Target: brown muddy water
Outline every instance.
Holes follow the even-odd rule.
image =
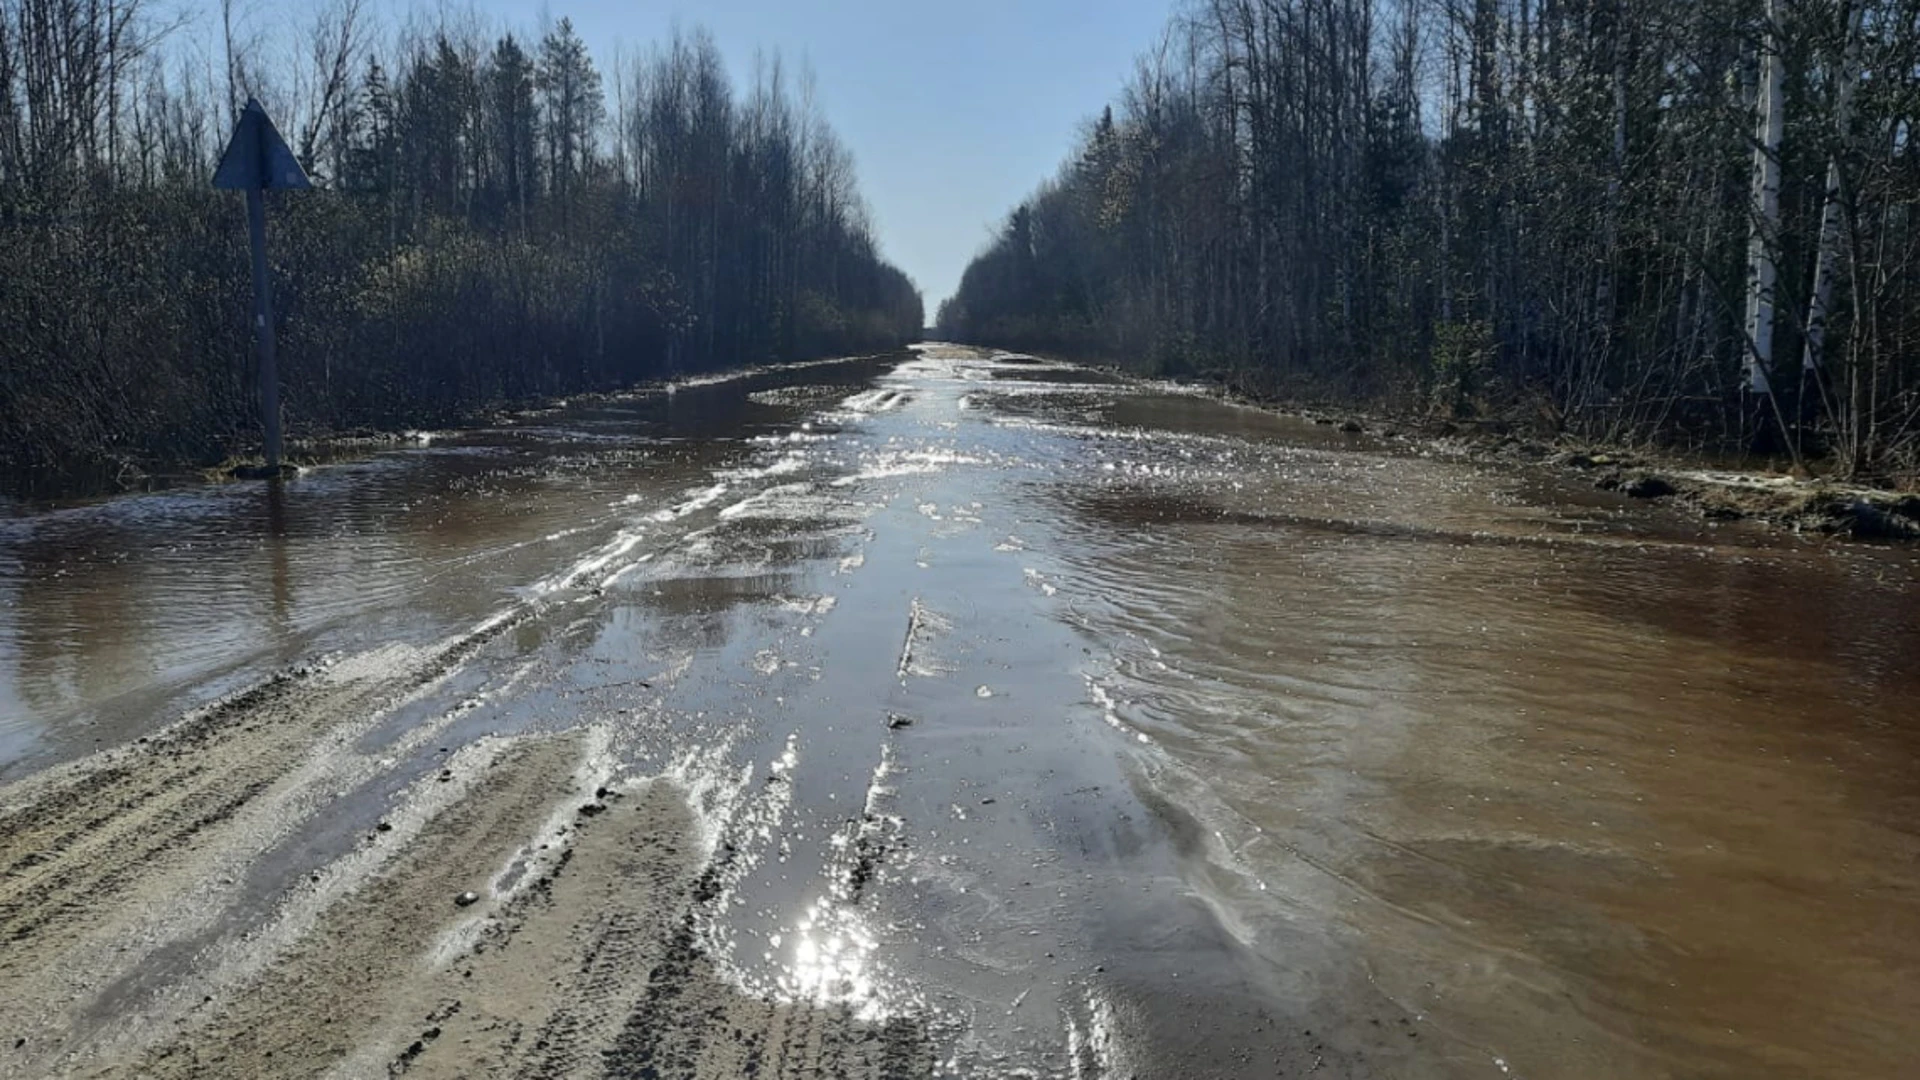
[[[979,350],[927,345],[906,356],[818,364],[562,408],[308,473],[277,491],[240,484],[68,505],[0,507],[0,1076],[1269,1077],[1920,1077],[1920,560],[1912,553],[1699,523],[1534,473],[1427,457],[1182,391]]]

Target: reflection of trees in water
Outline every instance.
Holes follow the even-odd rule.
[[[72,519],[42,518],[28,536],[10,546],[18,602],[7,609],[14,670],[10,676],[22,701],[37,712],[56,713],[103,701],[146,684],[184,658],[238,647],[262,634],[272,604],[271,572],[258,534],[213,531],[201,520],[184,521],[170,534],[155,535],[148,521],[133,517],[89,513]],[[180,595],[192,596],[195,609],[220,608],[228,617],[184,639],[172,611]]]
[[[1586,609],[1611,619],[1646,625],[1666,634],[1714,645],[1758,662],[1816,663],[1832,666],[1835,674],[1818,676],[1836,699],[1884,709],[1892,701],[1920,696],[1920,672],[1911,661],[1920,654],[1920,621],[1914,620],[1914,590],[1896,587],[1831,561],[1756,557],[1702,558],[1697,550],[1684,548],[1608,554],[1562,571],[1559,582],[1565,595]]]
[[[672,622],[670,637],[679,643],[700,648],[722,648],[733,636],[733,617],[739,609],[767,604],[797,588],[798,575],[794,570],[739,576],[691,576],[665,579],[642,586],[634,596],[634,605]]]
[[[850,359],[842,363],[769,370],[744,377],[705,384],[682,385],[648,403],[659,412],[649,415],[674,437],[690,437],[737,434],[749,429],[796,422],[821,404],[812,394],[799,396],[792,402],[780,400],[779,391],[803,388],[815,392],[827,387],[860,388],[898,361],[898,353],[886,356]]]

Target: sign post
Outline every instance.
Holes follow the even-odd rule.
[[[302,190],[311,186],[301,166],[259,103],[250,97],[211,181],[216,189],[243,189],[246,198],[254,304],[254,335],[259,361],[259,385],[268,476],[278,476],[283,455],[272,301],[265,244],[264,190]]]

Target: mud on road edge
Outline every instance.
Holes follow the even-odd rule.
[[[425,650],[396,647],[282,672],[186,716],[148,736],[27,777],[0,790],[0,968],[0,1027],[16,1042],[11,1055],[0,1047],[0,1076],[79,1040],[71,1017],[163,950],[192,942],[240,897],[250,863],[325,809],[336,792],[363,783],[378,758],[353,750],[353,739],[398,707],[425,696],[496,638],[527,617],[523,611],[504,614]],[[407,739],[417,743],[459,712],[415,727]]]
[[[1293,417],[1342,432],[1361,444],[1371,440],[1384,449],[1434,453],[1474,461],[1520,467],[1549,467],[1565,478],[1644,501],[1671,503],[1710,523],[1749,521],[1773,529],[1853,541],[1920,544],[1920,492],[1909,489],[1920,477],[1908,477],[1906,490],[1791,475],[1775,471],[1729,471],[1700,468],[1677,455],[1565,437],[1539,438],[1518,434],[1527,425],[1503,419],[1455,420],[1372,409],[1354,404],[1269,396],[1239,388],[1216,377],[1171,380],[1183,390],[1274,415]],[[1154,379],[1123,367],[1066,361],[1135,385],[1152,385]]]
[[[685,791],[666,779],[597,786],[579,766],[585,740],[577,736],[533,737],[502,750],[469,795],[435,817],[366,883],[330,907],[304,936],[252,979],[215,997],[160,1047],[79,1073],[96,1077],[278,1076],[569,1077],[924,1077],[932,1073],[934,1054],[922,1027],[909,1017],[864,1025],[841,1009],[750,996],[726,981],[700,946],[699,919],[722,893],[700,843]]]

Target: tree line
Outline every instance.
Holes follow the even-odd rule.
[[[1170,372],[1208,372],[1255,391],[1410,402],[1448,415],[1514,414],[1576,436],[1825,457],[1848,475],[1912,476],[1920,445],[1920,3],[1913,0],[1197,0],[1185,6],[1053,179],[1014,210],[938,316],[946,335],[1022,348],[1107,357]]]
[[[261,26],[230,0],[188,22],[147,0],[0,0],[0,470],[14,487],[45,487],[136,472],[157,462],[214,461],[258,438],[244,216],[238,195],[209,189],[210,174],[241,107],[256,94],[274,116],[318,190],[267,195],[286,414],[292,433],[445,423],[502,400],[616,387],[669,373],[895,347],[919,334],[922,301],[912,281],[880,256],[848,153],[779,59],[761,62],[741,92],[706,33],[680,34],[603,72],[566,18],[527,38],[445,20],[383,31],[360,0],[327,0],[308,14]]]

